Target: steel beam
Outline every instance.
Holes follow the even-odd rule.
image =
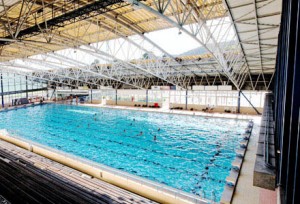
[[[242,41],[241,40],[235,23],[233,23],[234,30],[238,40],[240,49],[241,49],[243,56],[244,59],[248,70],[249,77],[251,84],[253,91],[254,89],[252,78],[249,67],[248,61],[246,57],[245,52],[242,45]],[[234,22],[231,10],[230,10],[227,0],[223,0],[225,6],[229,14],[229,15],[231,22]]]
[[[264,83],[264,87],[265,85],[266,91],[268,89],[265,78],[263,68],[263,63],[261,50],[260,35],[259,31],[258,18],[257,11],[256,0],[253,0],[254,7],[255,17],[256,28],[257,38],[258,46],[259,54],[260,64],[261,72],[263,73],[261,73]]]
[[[3,89],[4,85],[3,87],[3,76],[2,71],[0,75],[1,90],[1,100],[2,108],[4,108],[4,96],[3,91],[4,93]]]
[[[236,87],[239,91],[240,87],[239,84],[234,77],[232,71],[232,67],[228,66],[228,62],[225,58],[224,55],[219,47],[219,45],[210,33],[210,31],[203,20],[200,18],[197,19],[198,21],[202,26],[202,27],[209,36],[211,36],[211,40],[213,41],[213,47],[215,47],[215,50],[213,50],[209,49],[207,45],[202,41],[194,34],[189,31],[177,22],[168,17],[156,10],[151,7],[144,4],[136,0],[127,0],[125,1],[133,5],[141,8],[153,14],[166,21],[175,27],[176,27],[193,39],[202,46],[211,54],[212,54],[220,66],[223,68],[224,72],[230,80]]]
[[[88,4],[75,10],[63,14],[59,16],[43,22],[33,26],[17,32],[13,33],[13,36],[19,36],[18,37],[18,39],[22,39],[31,37],[39,34],[43,32],[41,31],[46,28],[52,28],[56,27],[57,28],[65,26],[69,24],[71,24],[77,21],[79,21],[102,14],[108,11],[110,7],[114,6],[114,9],[119,8],[120,8],[126,5],[122,0],[99,0],[89,4]],[[6,41],[0,41],[0,45],[6,45],[11,43],[12,42]],[[13,37],[10,35],[9,35],[3,38],[11,39]]]

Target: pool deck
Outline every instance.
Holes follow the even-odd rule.
[[[234,195],[233,196],[232,204],[277,204],[277,195],[276,191],[267,190],[254,186],[253,185],[254,166],[255,164],[256,153],[258,142],[259,133],[260,125],[260,119],[256,118],[254,121],[255,125],[251,135],[246,153],[241,171]]]
[[[166,113],[171,114],[190,115],[200,116],[211,117],[221,118],[238,119],[242,119],[247,120],[260,118],[260,116],[256,115],[244,114],[224,113],[212,113],[200,111],[179,110],[173,110],[161,108],[152,108],[136,107],[126,106],[110,105],[94,104],[86,103],[84,104],[79,104],[77,105],[84,106],[92,107],[105,108],[120,109],[125,110],[129,110],[140,111],[149,112]]]
[[[1,140],[0,141],[0,192],[6,199],[12,203],[96,203],[144,203],[155,203],[155,202],[95,178],[91,177],[73,169],[51,160],[33,153]]]

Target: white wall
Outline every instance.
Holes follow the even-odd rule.
[[[189,105],[217,106],[228,107],[237,107],[238,99],[238,91],[194,91],[188,90],[187,100]],[[170,90],[148,90],[148,102],[156,102],[160,103],[167,100],[172,104],[186,104],[186,91]],[[146,90],[117,90],[118,96],[118,101],[125,101],[142,102],[146,102]],[[242,91],[256,108],[262,108],[264,103],[265,91]],[[115,100],[115,90],[93,90],[93,100],[100,100],[104,97],[111,100]],[[252,107],[242,95],[241,94],[241,107]]]

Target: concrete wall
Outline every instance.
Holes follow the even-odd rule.
[[[224,113],[224,109],[231,110],[231,113],[236,113],[237,109],[237,107],[221,106],[215,106],[213,110],[210,112],[220,113]],[[241,107],[240,109],[240,113],[243,114],[248,114],[255,115],[257,114],[255,110],[251,107]],[[204,109],[208,106],[203,105],[189,104],[187,106],[187,110],[191,110],[192,107],[193,109],[193,111],[202,111],[202,109]],[[174,104],[170,104],[170,108],[173,107],[179,107],[183,108],[184,111],[186,107],[186,105],[184,104],[178,104],[172,103]],[[263,108],[257,108],[257,109],[261,114],[263,110]]]
[[[193,109],[193,111],[202,111],[202,109],[204,109],[208,106],[203,105],[189,104],[187,106],[187,110],[189,110]],[[233,107],[217,106],[215,106],[211,112],[221,113],[225,113],[224,112],[225,109],[229,109],[232,110],[232,108],[235,112],[235,108]],[[172,107],[182,107],[184,111],[186,107],[186,105],[184,104],[173,104],[169,106]]]
[[[102,100],[92,100],[92,102],[90,103],[95,104],[101,104],[102,102]]]
[[[255,110],[251,107],[242,107],[241,106],[240,111],[242,114],[247,114],[256,115],[257,114]],[[261,114],[263,112],[263,108],[256,108]]]
[[[138,102],[132,101],[134,102],[130,101],[117,101],[117,105],[120,106],[129,106],[134,107],[135,104],[139,105],[143,106],[141,105],[146,105],[146,102]],[[116,105],[116,102],[113,100],[107,100],[106,103],[108,105]],[[153,106],[154,104],[154,102],[151,103],[150,101],[148,104],[148,106]],[[162,104],[160,103],[157,104],[161,107]]]
[[[116,102],[113,100],[106,100],[106,104],[109,105],[116,105]]]
[[[231,110],[231,113],[236,113],[237,109],[237,107],[221,106],[215,106],[213,110],[210,112],[215,113],[224,113],[224,110],[227,109]],[[119,106],[129,106],[134,107],[135,104],[142,106],[142,105],[146,105],[146,102],[142,102],[122,101],[118,101],[117,104]],[[257,114],[255,110],[251,107],[242,107],[240,108],[240,112],[241,114],[245,114],[256,115]],[[187,110],[191,110],[192,107],[193,109],[193,111],[202,111],[202,109],[204,109],[208,106],[202,105],[192,104],[188,104],[187,109]],[[170,108],[173,107],[179,107],[183,108],[184,111],[186,107],[186,105],[184,104],[180,104],[172,103],[171,105],[170,103]],[[114,100],[107,100],[106,103],[108,105],[116,105]],[[92,103],[95,104],[101,104],[101,100],[93,100]],[[257,109],[261,114],[263,110],[263,108],[257,108]],[[149,107],[150,105],[152,106],[155,104],[153,103],[148,103]],[[162,107],[162,103],[158,103],[160,107]]]
[[[143,106],[141,105],[146,105],[146,102],[138,102],[124,101],[117,101],[117,105],[124,106],[134,106],[135,104],[139,105]]]

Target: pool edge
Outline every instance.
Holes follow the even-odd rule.
[[[256,115],[236,114],[228,114],[230,115],[223,113],[205,113],[201,111],[193,111],[183,110],[177,111],[171,110],[167,111],[160,109],[154,109],[140,108],[123,106],[115,105],[102,105],[90,104],[87,103],[83,104],[78,104],[78,106],[87,107],[101,108],[110,109],[120,110],[139,111],[151,113],[157,113],[178,115],[189,116],[204,117],[215,118],[226,119],[241,120],[248,121],[256,118],[261,116]],[[57,104],[69,105],[73,105],[75,104],[70,104],[58,103]]]
[[[63,154],[59,154],[56,150],[51,151],[52,148],[43,148],[42,145],[34,144],[18,138],[7,135],[0,134],[0,139],[7,142],[29,151],[57,162],[96,178],[111,184],[127,190],[157,202],[162,203],[190,204],[193,203],[205,204],[209,201],[200,198],[194,202],[185,199],[177,195],[173,195],[169,193],[161,191],[150,186],[144,185],[135,181],[132,178],[131,180],[122,176],[113,174],[112,172],[106,171],[98,167],[93,166],[84,161],[73,158]],[[177,191],[180,192],[180,190]]]

